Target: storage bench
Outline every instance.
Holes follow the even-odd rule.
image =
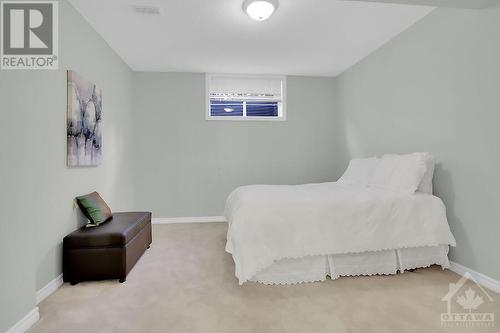
[[[118,279],[122,284],[126,279],[127,275],[141,256],[150,245],[152,241],[151,212],[125,212],[123,213],[114,213],[112,219],[96,227],[83,227],[66,236],[63,241],[63,280],[73,285],[82,281],[93,280]]]

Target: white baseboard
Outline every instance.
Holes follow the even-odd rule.
[[[35,324],[39,319],[40,318],[39,311],[38,307],[36,307],[31,311],[13,326],[5,332],[8,333],[23,333],[29,330],[33,324]]]
[[[494,279],[490,277],[478,272],[457,263],[450,261],[450,270],[462,276],[467,272],[471,275],[473,279],[484,287],[489,289],[497,293],[500,293],[500,281]]]
[[[183,223],[199,223],[222,222],[227,222],[226,218],[223,216],[208,216],[206,217],[185,217],[163,218],[153,218],[152,220],[152,224],[162,224]]]
[[[61,274],[51,281],[45,286],[36,292],[36,301],[37,305],[54,292],[63,284],[63,278],[62,274]]]

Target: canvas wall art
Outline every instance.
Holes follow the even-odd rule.
[[[100,164],[102,159],[102,92],[95,84],[87,80],[73,71],[68,71],[68,99],[67,122],[67,162],[68,166],[96,166]]]

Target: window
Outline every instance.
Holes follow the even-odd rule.
[[[244,75],[216,74],[207,74],[206,80],[207,90],[207,120],[285,120],[285,95],[286,81],[284,76]]]

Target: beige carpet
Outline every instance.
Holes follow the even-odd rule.
[[[496,302],[485,301],[479,309],[483,312],[495,312],[498,327],[469,329],[441,328],[440,314],[446,311],[446,304],[440,300],[448,291],[448,284],[459,279],[458,275],[435,267],[393,276],[347,277],[325,282],[290,286],[269,286],[253,283],[239,286],[235,278],[232,257],[224,252],[226,224],[219,223],[206,224],[154,225],[152,246],[139,261],[123,285],[114,280],[110,281],[81,283],[73,287],[66,284],[40,304],[41,318],[30,332],[180,332],[226,333],[247,332],[410,332],[479,332],[500,331],[500,296],[490,292]]]

